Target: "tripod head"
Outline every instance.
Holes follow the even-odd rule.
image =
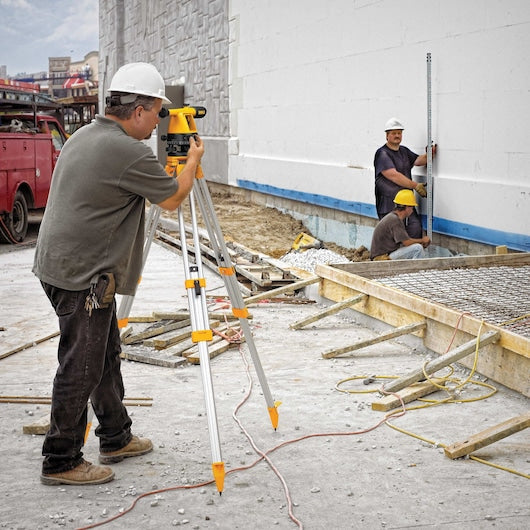
[[[172,109],[162,109],[159,115],[162,118],[170,115],[167,135],[163,135],[161,139],[167,142],[166,150],[169,157],[186,158],[189,148],[189,138],[197,134],[197,130],[194,118],[203,118],[206,114],[206,108],[201,106],[193,107],[187,107]]]

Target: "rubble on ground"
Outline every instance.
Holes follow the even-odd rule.
[[[284,262],[290,265],[313,273],[317,264],[329,264],[348,263],[349,261],[346,257],[324,248],[318,249],[314,248],[299,252],[295,251],[291,251],[280,258],[280,261]]]
[[[288,264],[313,273],[317,264],[336,264],[369,260],[369,252],[366,247],[362,246],[357,249],[353,249],[347,252],[348,256],[334,251],[327,248],[313,248],[301,251],[295,251],[293,249],[278,259]]]

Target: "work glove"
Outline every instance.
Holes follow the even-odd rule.
[[[422,197],[427,197],[427,191],[426,186],[422,183],[418,183],[415,189],[416,192]]]
[[[437,144],[432,144],[432,153],[433,159],[436,154],[437,148]],[[426,153],[428,149],[428,146],[426,146],[425,151]]]

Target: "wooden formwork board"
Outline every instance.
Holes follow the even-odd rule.
[[[433,269],[444,270],[458,268],[477,268],[485,266],[498,266],[502,265],[511,266],[530,265],[530,253],[512,253],[508,254],[496,255],[464,256],[445,258],[433,258],[417,260],[405,260],[367,261],[352,263],[337,264],[333,266],[339,269],[348,271],[366,278],[374,278],[391,274],[405,273],[427,269]]]
[[[425,332],[416,334],[422,338],[426,347],[437,353],[444,354],[452,339],[454,347],[488,331],[500,331],[499,341],[481,348],[477,368],[478,373],[530,397],[530,339],[473,317],[416,295],[383,285],[374,279],[385,275],[431,268],[475,267],[530,263],[530,253],[505,255],[447,258],[438,258],[426,260],[410,260],[352,263],[336,265],[318,265],[315,271],[320,278],[320,294],[327,299],[338,302],[356,295],[364,294],[368,296],[353,308],[357,311],[396,327],[401,327],[424,319],[427,324]],[[464,365],[470,367],[473,360],[471,356],[460,361]]]

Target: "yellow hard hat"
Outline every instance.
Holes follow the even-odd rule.
[[[409,189],[402,189],[396,194],[393,202],[398,205],[413,206],[418,206],[414,195],[413,191]]]

